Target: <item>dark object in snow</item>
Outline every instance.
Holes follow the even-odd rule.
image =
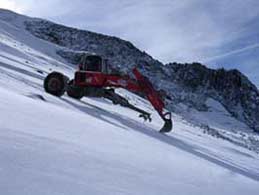
[[[38,100],[46,101],[46,100],[42,95],[38,94],[31,94],[27,96],[34,99],[40,99]]]

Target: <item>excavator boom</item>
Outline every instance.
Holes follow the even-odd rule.
[[[164,121],[165,122],[163,127],[160,130],[161,134],[162,133],[170,132],[172,129],[172,124],[171,113],[169,112],[164,112],[165,105],[163,101],[160,97],[160,95],[154,88],[152,84],[147,77],[143,76],[138,70],[139,69],[135,68],[133,69],[133,73],[135,76],[141,89],[141,91],[143,91],[147,98],[155,109],[159,114],[160,116]]]

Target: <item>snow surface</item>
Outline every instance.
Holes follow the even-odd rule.
[[[60,71],[71,76],[73,72],[73,68],[64,62],[56,53],[57,46],[35,38],[23,29],[22,21],[27,18],[20,17],[13,20],[8,12],[0,14],[0,159],[0,194],[25,194],[113,194],[229,194],[258,194],[259,188],[259,155],[253,150],[231,141],[214,137],[204,132],[204,128],[196,123],[208,124],[214,128],[229,133],[233,136],[236,131],[241,131],[246,135],[252,131],[245,125],[226,115],[223,107],[213,100],[207,100],[211,111],[205,113],[190,111],[188,118],[192,114],[193,123],[188,122],[177,114],[173,113],[174,125],[174,131],[165,135],[158,133],[163,123],[147,101],[124,90],[117,90],[128,98],[133,103],[152,113],[153,119],[151,123],[143,122],[134,111],[113,104],[107,100],[94,98],[84,98],[80,101],[65,96],[58,98],[44,92],[42,85],[44,77],[52,70]]]

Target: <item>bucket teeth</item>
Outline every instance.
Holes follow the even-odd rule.
[[[165,123],[164,124],[164,125],[159,132],[162,133],[167,133],[171,131],[172,131],[173,126],[172,121],[171,117],[172,118],[171,114],[172,116],[171,112],[168,112],[166,113],[161,116]]]
[[[159,132],[162,133],[167,133],[171,131],[172,129],[173,124],[172,126],[172,120],[170,119],[164,119],[165,122],[164,125]]]

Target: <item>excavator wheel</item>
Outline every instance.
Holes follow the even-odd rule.
[[[67,77],[62,74],[58,72],[51,72],[44,80],[44,88],[46,92],[59,97],[63,95],[64,94],[66,89]]]
[[[74,81],[73,79],[69,81],[67,88],[67,92],[68,96],[69,96],[75,99],[81,99],[84,95],[84,89],[80,87],[74,85]]]

